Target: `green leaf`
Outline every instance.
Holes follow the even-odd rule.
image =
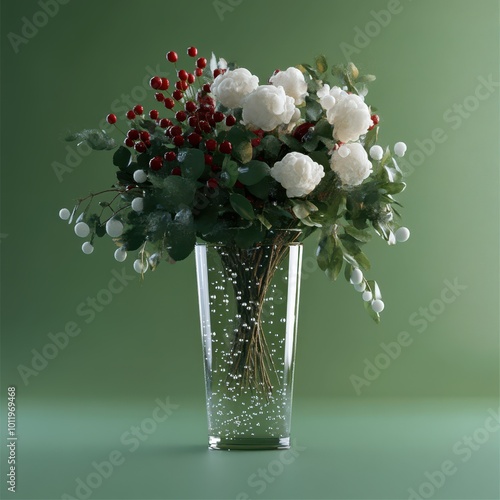
[[[238,164],[231,160],[229,156],[226,156],[223,163],[222,170],[220,177],[220,182],[221,186],[230,188],[234,186],[238,178],[239,173],[238,168]]]
[[[293,137],[285,134],[283,134],[279,136],[279,139],[293,151],[297,151],[299,152],[303,151],[302,143]]]
[[[150,180],[155,187],[159,189],[158,196],[160,197],[160,201],[168,211],[177,211],[183,206],[192,206],[196,190],[196,187],[193,181],[180,176],[169,176],[165,178],[150,176]]]
[[[323,114],[323,109],[319,102],[306,96],[306,119],[311,122],[316,122],[320,119]]]
[[[243,164],[247,163],[252,159],[253,155],[253,150],[249,136],[249,133],[235,126],[231,128],[226,137],[227,141],[231,142],[232,146],[232,156],[238,161]]]
[[[271,222],[266,219],[264,215],[258,213],[257,218],[266,229],[271,229],[272,227],[272,226]]]
[[[253,185],[247,186],[247,190],[253,195],[263,200],[267,200],[269,198],[269,194],[271,187],[275,181],[270,177],[265,177],[260,181]]]
[[[348,225],[347,224],[344,228],[345,232],[357,240],[364,243],[369,241],[372,239],[372,235],[369,231],[357,229],[352,226]]]
[[[145,240],[145,236],[144,232],[145,228],[141,225],[134,225],[128,229],[124,232],[120,239],[122,243],[125,247],[127,251],[134,251],[140,248],[143,244]]]
[[[380,323],[381,320],[380,315],[373,310],[370,302],[364,302],[364,306],[369,315],[377,324]]]
[[[362,75],[357,78],[357,82],[362,83],[368,83],[372,82],[376,80],[376,76],[375,75],[367,74],[366,75]]]
[[[272,135],[267,135],[262,138],[260,145],[267,155],[275,158],[279,155],[282,145],[281,141],[276,137]]]
[[[322,119],[316,123],[313,129],[313,133],[315,136],[324,137],[330,139],[332,138],[333,131],[333,127],[326,119]]]
[[[230,197],[230,203],[235,212],[239,214],[243,218],[247,220],[255,220],[255,214],[252,206],[249,200],[248,200],[243,196],[234,192]]]
[[[244,248],[248,248],[253,246],[264,239],[266,231],[266,229],[259,224],[253,224],[248,227],[249,228],[239,229],[235,236],[235,242],[239,247]]]
[[[342,269],[344,261],[343,257],[343,253],[340,247],[336,246],[333,251],[332,256],[331,254],[329,265],[326,271],[327,276],[333,281],[337,279]]]
[[[406,186],[406,183],[402,182],[389,182],[391,183],[381,184],[380,188],[384,194],[397,194],[405,190]]]
[[[269,175],[270,171],[270,167],[265,163],[261,161],[256,160],[252,160],[243,166],[239,168],[239,175],[238,180],[245,185],[250,186],[256,184],[264,178]]]
[[[104,130],[94,129],[87,129],[76,133],[71,133],[66,136],[65,140],[69,142],[78,141],[78,143],[86,142],[92,149],[97,150],[110,150],[115,148],[116,146],[115,140],[108,135]]]
[[[167,250],[171,258],[177,261],[185,259],[193,250],[196,243],[196,234],[191,211],[188,209],[181,209],[176,215],[172,223],[169,225],[167,235]]]
[[[122,170],[126,170],[129,165],[130,165],[132,156],[130,150],[124,146],[120,146],[116,151],[113,156],[113,164],[118,167]]]
[[[180,150],[177,158],[181,165],[180,167],[182,172],[183,177],[185,177],[189,179],[196,180],[202,175],[205,169],[205,162],[203,150],[195,149]]]
[[[324,55],[320,55],[315,58],[315,64],[317,71],[321,74],[325,73],[328,70],[328,66],[326,58]]]
[[[200,213],[194,220],[195,227],[197,232],[201,234],[209,232],[213,227],[216,223],[218,218],[218,206],[210,205]]]
[[[314,151],[309,154],[310,158],[317,163],[318,163],[324,167],[325,171],[325,172],[329,172],[331,170],[330,163],[330,159],[328,155],[325,151]]]
[[[375,145],[378,139],[379,126],[377,125],[367,132],[364,142],[365,149],[369,150],[373,145]]]

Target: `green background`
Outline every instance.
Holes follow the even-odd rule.
[[[308,3],[279,0],[163,1],[69,1],[35,33],[14,47],[12,32],[20,36],[26,20],[40,19],[41,1],[1,2],[1,262],[2,418],[5,414],[6,388],[15,384],[18,394],[18,499],[51,499],[75,493],[76,479],[90,474],[92,461],[103,461],[114,448],[126,452],[119,439],[123,432],[151,416],[157,398],[167,398],[180,407],[92,494],[91,498],[236,498],[241,491],[251,498],[404,498],[447,459],[462,463],[452,446],[485,423],[490,408],[498,408],[499,380],[499,146],[499,2],[495,0],[316,0]],[[374,265],[369,277],[379,280],[386,305],[379,327],[365,314],[360,296],[343,279],[333,285],[314,265],[314,240],[306,244],[296,369],[294,435],[303,451],[260,492],[248,483],[249,475],[280,457],[278,453],[229,454],[206,451],[203,375],[193,257],[174,266],[164,264],[141,283],[137,277],[87,324],[76,308],[107,287],[114,270],[134,277],[131,259],[122,265],[113,260],[113,242],[103,239],[90,257],[80,252],[81,241],[56,213],[79,196],[114,182],[110,153],[93,152],[77,164],[67,164],[67,144],[61,141],[66,129],[96,128],[113,106],[128,110],[127,95],[143,98],[142,82],[158,64],[164,74],[171,69],[163,57],[168,49],[183,53],[190,44],[248,68],[264,82],[273,70],[309,61],[323,52],[331,63],[345,62],[346,51],[364,72],[377,74],[367,99],[382,115],[380,144],[391,145],[400,140],[407,142],[408,189],[398,198],[404,205],[404,222],[413,231],[409,242],[389,248],[379,241],[366,250]],[[493,432],[432,498],[498,498],[499,434]],[[18,367],[31,365],[34,350],[39,351],[72,320],[83,330],[42,371],[23,382]],[[414,342],[357,395],[350,377],[363,375],[364,367],[404,330]],[[440,298],[446,279],[466,287],[452,304],[444,304]],[[496,82],[480,102],[473,97],[482,78]],[[54,171],[55,162],[71,167],[59,180]],[[5,488],[6,458],[2,456],[2,498],[9,498]],[[397,6],[387,21],[375,13]],[[149,110],[155,102],[150,91],[142,102]],[[2,421],[2,455],[5,449],[5,425]]]

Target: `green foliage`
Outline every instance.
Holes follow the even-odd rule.
[[[251,186],[256,184],[266,177],[269,176],[270,168],[266,163],[256,160],[252,160],[239,168],[239,173],[238,180],[243,184],[247,186]]]
[[[95,150],[110,150],[115,148],[116,144],[115,140],[108,135],[104,130],[92,129],[86,129],[82,131],[75,133],[69,133],[65,138],[66,141],[71,142],[78,141],[76,142],[81,143],[86,142],[88,146]]]
[[[234,192],[230,197],[230,203],[235,212],[240,215],[243,219],[250,220],[255,219],[255,213],[251,203],[250,203],[248,199],[241,195]]]

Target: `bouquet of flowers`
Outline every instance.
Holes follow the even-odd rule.
[[[244,249],[261,244],[302,240],[314,233],[319,233],[317,263],[330,279],[336,280],[344,266],[346,279],[361,293],[367,310],[377,322],[384,306],[378,284],[364,276],[371,264],[361,249],[372,237],[373,230],[390,245],[408,240],[409,230],[400,224],[399,204],[393,196],[406,188],[394,156],[405,155],[406,145],[400,141],[391,149],[377,145],[380,118],[366,102],[367,84],[376,78],[372,75],[362,75],[353,63],[329,68],[324,56],[317,57],[313,65],[304,64],[277,71],[263,84],[248,69],[236,67],[222,59],[199,57],[195,46],[186,51],[194,62],[192,70],[178,69],[178,54],[172,51],[165,56],[175,69],[175,82],[160,74],[150,79],[156,105],[147,111],[141,103],[126,113],[127,130],[121,132],[116,115],[108,114],[107,121],[123,134],[120,145],[104,130],[86,130],[68,135],[67,140],[82,142],[97,150],[115,150],[112,160],[117,172],[114,186],[78,200],[73,210],[61,209],[59,216],[73,225],[76,235],[87,240],[82,245],[83,253],[92,254],[95,240],[108,234],[117,243],[114,259],[123,263],[129,253],[136,252],[133,268],[142,275],[164,260],[172,262],[185,259],[193,250],[198,239]]]

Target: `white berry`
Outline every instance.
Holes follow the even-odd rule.
[[[350,279],[350,283],[354,285],[359,285],[363,280],[363,274],[361,270],[357,268],[352,271]]]
[[[379,299],[377,299],[372,302],[371,306],[374,312],[379,313],[383,311],[385,307],[385,305],[383,301]]]
[[[82,246],[82,250],[84,254],[89,255],[93,253],[94,249],[93,245],[89,242],[84,242]]]
[[[362,295],[362,297],[363,301],[368,302],[370,302],[372,300],[373,296],[371,292],[369,291],[365,291]]]
[[[394,147],[394,151],[397,156],[402,157],[404,156],[407,150],[407,145],[403,142],[397,142]]]
[[[147,174],[142,170],[139,169],[134,172],[133,177],[136,183],[142,183],[146,182],[147,178]]]
[[[359,284],[354,285],[354,289],[359,292],[364,292],[366,288],[366,283],[363,281]]]
[[[75,225],[74,230],[75,234],[80,237],[85,238],[90,234],[90,229],[88,225],[84,222],[80,222]]]
[[[133,264],[133,267],[136,272],[141,274],[145,273],[148,269],[149,265],[147,261],[142,262],[142,260],[140,259],[136,259]]]
[[[119,220],[115,219],[111,219],[107,221],[106,226],[106,231],[109,236],[115,238],[121,236],[123,232],[123,225]]]
[[[59,217],[63,220],[67,220],[69,219],[71,214],[69,210],[66,208],[62,208],[59,212]]]
[[[379,145],[375,145],[370,148],[370,149],[369,153],[371,158],[377,161],[379,161],[383,158],[384,152],[383,148]]]
[[[404,227],[401,227],[396,230],[395,235],[396,241],[401,243],[405,242],[409,239],[410,235],[410,232],[408,228]]]
[[[114,256],[115,260],[119,262],[123,262],[126,260],[127,256],[127,252],[125,248],[124,247],[120,247],[122,248],[118,248],[114,253]]]
[[[143,198],[141,197],[137,197],[132,200],[131,207],[134,211],[138,212],[142,212],[143,211],[144,205]]]

